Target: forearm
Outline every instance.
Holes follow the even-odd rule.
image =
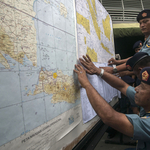
[[[134,75],[134,72],[132,71],[124,71],[125,74],[123,75],[126,76]]]
[[[128,70],[126,68],[126,63],[123,63],[123,64],[116,66],[117,70],[117,72]],[[102,68],[109,73],[113,74],[114,72],[114,71],[113,67],[99,67]]]
[[[128,62],[126,61],[132,57],[130,57],[125,59],[119,60],[118,59],[118,64],[122,64]]]
[[[118,73],[119,77],[127,76],[134,75],[133,71],[122,71]]]
[[[103,99],[93,87],[94,86],[90,85],[85,88],[85,89],[90,102],[92,106],[96,112],[104,122],[109,119],[112,118],[112,117],[114,110],[107,102]]]
[[[124,114],[120,113],[116,111],[103,99],[93,87],[91,84],[86,87],[85,87],[87,95],[91,104],[93,108],[104,123],[112,127],[122,133],[132,137],[133,135],[133,127],[132,125]]]
[[[126,63],[123,63],[123,64],[116,66],[117,70],[117,72],[128,70],[126,68]]]
[[[102,77],[102,79],[106,81],[108,84],[122,92],[125,96],[126,95],[126,91],[129,86],[127,83],[126,83],[121,79],[109,73],[105,72],[104,73]]]

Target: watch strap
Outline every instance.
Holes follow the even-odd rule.
[[[99,76],[102,77],[104,73],[104,69],[101,69],[101,74],[100,72]]]
[[[117,70],[116,65],[113,65],[113,73],[117,73]]]

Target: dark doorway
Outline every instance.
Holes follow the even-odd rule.
[[[115,46],[115,52],[116,54],[120,54],[122,60],[123,59],[124,59],[134,55],[135,53],[132,48],[133,48],[134,43],[139,40],[142,40],[140,41],[144,42],[144,36],[128,36],[130,37],[126,37],[114,38]]]

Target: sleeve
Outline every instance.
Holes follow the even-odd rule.
[[[150,118],[140,118],[138,115],[134,114],[126,114],[127,117],[133,126],[134,128],[134,132],[133,139],[135,140],[139,140],[147,142],[150,141]]]
[[[150,35],[143,44],[143,46],[139,52],[144,52],[148,53],[149,57],[150,55],[150,47],[147,47],[147,43],[149,46],[148,42],[150,39]]]
[[[134,107],[138,107],[135,103],[134,97],[136,92],[134,88],[135,87],[130,86],[127,88],[126,95],[129,99],[132,106]]]

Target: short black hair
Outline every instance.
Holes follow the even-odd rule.
[[[150,56],[147,56],[147,57],[143,59],[136,64],[134,68],[135,70],[139,68],[140,67],[146,67],[150,66]]]

